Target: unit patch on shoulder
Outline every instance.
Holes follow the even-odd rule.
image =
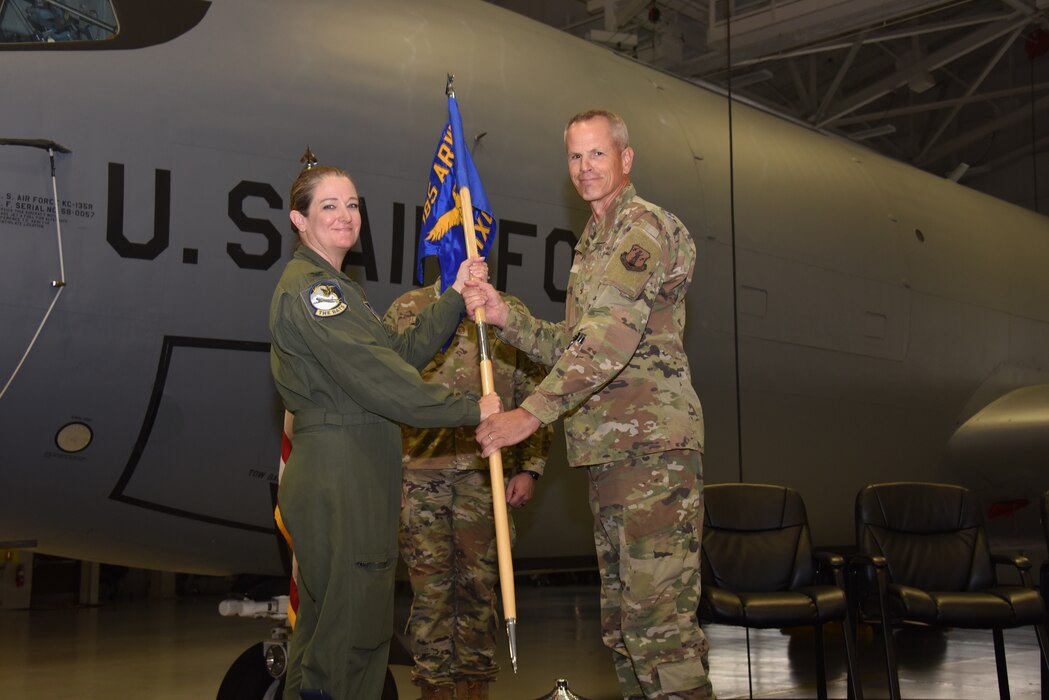
[[[315,283],[309,287],[306,293],[307,298],[315,316],[323,318],[335,316],[344,312],[347,308],[339,283],[333,280],[327,279]]]
[[[633,244],[629,250],[620,254],[620,260],[625,268],[629,271],[634,272],[639,272],[647,270],[647,263],[651,255],[646,249],[637,244]]]
[[[637,298],[657,267],[662,254],[659,242],[642,229],[635,227],[620,240],[606,264],[604,272],[604,282],[613,286],[630,299]]]

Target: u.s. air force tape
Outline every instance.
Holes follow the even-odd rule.
[[[319,281],[310,286],[305,293],[313,314],[317,317],[324,318],[336,316],[344,312],[347,308],[341,288],[337,281],[328,279]]]

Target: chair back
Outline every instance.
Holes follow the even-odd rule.
[[[735,591],[767,592],[787,590],[813,584],[814,574],[811,540],[804,503],[798,493],[788,487],[760,484],[731,483],[704,486],[705,506],[701,571],[704,584]]]
[[[859,491],[856,501],[857,546],[866,554],[884,556],[887,561],[889,578],[893,583],[931,591],[975,591],[996,585],[996,578],[979,503],[967,488],[954,485],[912,482],[898,482],[870,485]]]

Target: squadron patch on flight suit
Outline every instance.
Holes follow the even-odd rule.
[[[630,299],[636,299],[641,293],[659,259],[659,246],[655,238],[639,227],[634,227],[622,240],[610,258],[604,274],[604,281],[616,288]]]
[[[327,279],[315,283],[304,293],[316,317],[324,318],[336,316],[342,313],[348,308],[344,300],[342,291],[338,283],[334,280]]]

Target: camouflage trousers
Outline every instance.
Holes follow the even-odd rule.
[[[621,692],[625,698],[638,697],[665,700],[708,700],[715,697],[707,675],[708,642],[697,620],[700,589],[700,556],[703,516],[701,453],[690,450],[674,450],[589,467],[589,494],[601,582],[601,621],[604,644],[612,649]]]
[[[414,598],[408,622],[408,631],[415,664],[412,673],[413,683],[448,684],[461,679],[494,681],[500,669],[495,661],[497,625],[496,609],[498,569],[489,472],[482,470],[404,470],[405,503],[401,515],[400,550],[408,568]]]

